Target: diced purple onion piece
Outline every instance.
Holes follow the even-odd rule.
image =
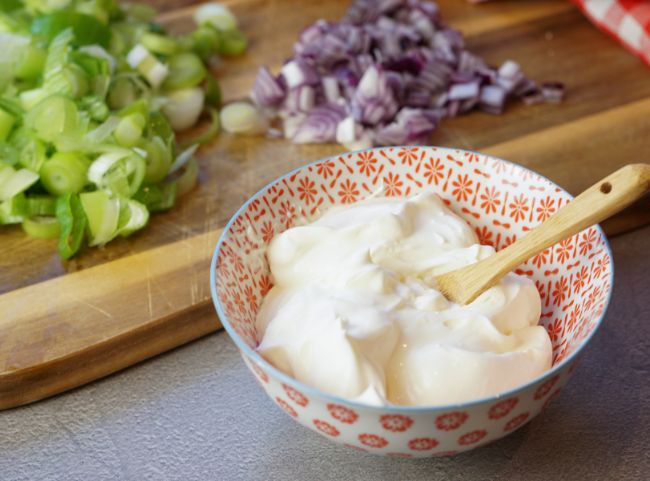
[[[374,65],[366,70],[357,87],[352,103],[352,113],[357,115],[357,120],[368,125],[376,125],[381,122],[389,119],[393,117],[397,111],[398,107],[387,81],[386,76],[382,69],[378,65]]]
[[[356,88],[359,82],[360,77],[352,70],[348,67],[344,66],[340,66],[333,71],[334,75],[339,81],[345,85],[351,86]]]
[[[557,82],[544,82],[541,86],[541,91],[544,98],[547,102],[558,103],[563,99],[565,92],[565,87],[563,83]]]
[[[338,81],[335,77],[330,76],[326,76],[322,78],[322,83],[324,94],[326,101],[330,103],[334,103],[338,101],[341,97]]]
[[[300,126],[304,121],[306,117],[304,114],[296,114],[292,115],[284,116],[282,123],[285,138],[292,139],[295,135],[297,131]]]
[[[422,69],[422,63],[417,60],[413,57],[408,56],[404,56],[396,59],[387,61],[383,63],[384,69],[401,73],[406,72],[416,76],[419,74]]]
[[[509,78],[513,78],[517,77],[522,73],[521,68],[518,63],[511,60],[507,60],[499,67],[498,72],[499,77]]]
[[[306,44],[314,42],[318,40],[322,37],[323,33],[328,30],[328,26],[326,22],[321,22],[319,21],[305,28],[300,34],[299,39],[299,43]]]
[[[431,106],[432,100],[432,95],[430,91],[426,89],[420,87],[416,87],[408,90],[404,103],[406,106],[413,107],[427,108]]]
[[[481,89],[479,102],[481,109],[489,113],[496,114],[500,114],[505,106],[506,94],[505,90],[496,85],[487,85]]]
[[[436,123],[432,121],[430,117],[426,115],[419,109],[403,108],[397,115],[395,121],[377,130],[375,136],[375,141],[381,145],[401,145],[414,143],[423,141],[431,135],[436,127]]]
[[[309,86],[305,85],[298,88],[298,109],[304,112],[308,112],[314,107],[315,103],[315,90]]]
[[[509,93],[513,92],[517,87],[524,79],[523,75],[520,74],[519,76],[511,77],[505,77],[499,76],[497,79],[497,84],[503,88]]]
[[[252,91],[252,98],[258,106],[265,108],[276,107],[284,100],[286,94],[284,88],[265,66],[264,66],[259,69]]]
[[[525,105],[532,105],[544,102],[545,98],[540,88],[535,87],[535,88],[521,94],[520,98]]]
[[[301,124],[297,128],[291,139],[296,143],[323,143],[332,142],[336,140],[337,127],[344,116],[344,111],[339,106],[327,104],[313,108]]]
[[[473,82],[460,83],[452,85],[449,90],[449,94],[448,96],[449,100],[456,100],[477,99],[479,96],[479,81],[471,81]]]
[[[304,85],[313,85],[320,82],[320,78],[313,66],[303,59],[297,59],[289,62],[284,65],[281,70],[283,76],[289,89],[290,89]]]

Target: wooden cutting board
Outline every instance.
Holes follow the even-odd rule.
[[[248,197],[268,182],[301,164],[342,151],[338,146],[295,146],[281,140],[223,135],[200,151],[200,186],[171,212],[154,216],[148,229],[130,238],[116,241],[104,248],[88,250],[72,261],[62,262],[56,255],[54,242],[27,238],[19,228],[2,228],[0,239],[0,409],[28,403],[89,382],[218,329],[220,325],[210,302],[209,261],[222,225]],[[576,193],[627,162],[649,161],[650,139],[650,69],[585,20],[567,0],[504,0],[476,6],[460,0],[439,0],[444,19],[465,33],[469,47],[494,65],[511,58],[520,62],[528,75],[537,80],[561,80],[569,87],[566,101],[559,105],[511,105],[503,116],[495,117],[478,112],[445,122],[432,138],[431,144],[483,151],[530,167]],[[213,71],[220,78],[226,101],[247,96],[259,63],[278,69],[302,27],[319,18],[340,19],[348,1],[297,2],[289,0],[227,0],[250,38],[250,52],[243,58],[221,62]],[[191,26],[191,0],[157,0],[153,3],[165,10],[159,19],[175,31],[182,32]],[[648,199],[606,224],[607,233],[614,235],[650,222],[650,203]]]

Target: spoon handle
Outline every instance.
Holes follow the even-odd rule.
[[[490,268],[494,269],[488,277],[496,283],[501,277],[538,253],[560,241],[569,237],[594,224],[601,222],[634,202],[650,190],[650,164],[628,164],[586,190],[544,222],[532,230],[522,238],[485,260],[485,273]]]
[[[462,304],[470,303],[486,290],[493,286],[506,274],[535,255],[558,242],[575,234],[586,228],[607,218],[629,205],[650,190],[650,164],[630,164],[613,173],[585,191],[547,220],[532,230],[526,235],[504,249],[476,263],[436,277],[438,287],[449,299]]]

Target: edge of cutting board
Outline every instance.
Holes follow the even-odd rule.
[[[219,329],[221,325],[212,306],[209,284],[210,259],[221,228],[176,242],[0,295],[0,410],[22,405],[54,395],[108,375]]]

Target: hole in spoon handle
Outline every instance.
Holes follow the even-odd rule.
[[[612,191],[612,187],[611,183],[607,182],[603,182],[600,187],[600,191],[605,194],[607,194],[611,192]]]

